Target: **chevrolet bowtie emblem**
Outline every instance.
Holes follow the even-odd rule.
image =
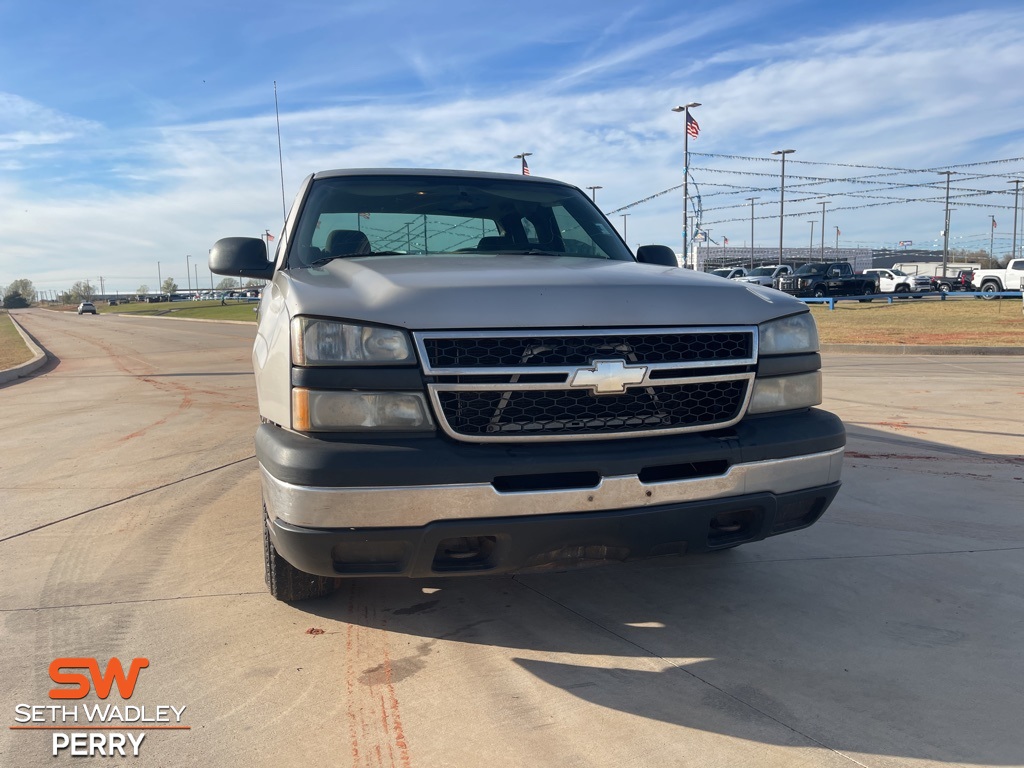
[[[569,386],[575,388],[590,388],[595,395],[624,393],[629,385],[639,384],[643,382],[648,370],[647,366],[628,366],[621,360],[593,360],[593,367],[577,369],[569,382]]]

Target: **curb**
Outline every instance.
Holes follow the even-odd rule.
[[[32,360],[14,367],[0,371],[0,384],[4,384],[14,380],[28,376],[46,363],[48,358],[45,352],[18,323],[13,314],[7,313],[14,325],[34,356]]]

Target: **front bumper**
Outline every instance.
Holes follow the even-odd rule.
[[[484,571],[496,573],[593,560],[618,560],[674,552],[707,550],[759,539],[812,524],[828,506],[839,487],[845,433],[841,421],[830,413],[812,410],[747,419],[730,428],[712,432],[626,440],[524,445],[458,443],[439,437],[355,441],[311,438],[263,424],[256,437],[270,535],[281,555],[300,570],[321,575],[422,575]]]

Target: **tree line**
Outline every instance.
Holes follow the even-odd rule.
[[[2,306],[9,309],[26,308],[36,303],[40,296],[30,279],[16,279],[2,290]],[[70,289],[58,292],[56,298],[59,303],[69,305],[93,300],[98,292],[94,285],[88,280],[74,282]],[[228,291],[242,287],[239,280],[232,278],[224,278],[219,282],[214,290],[221,291]],[[160,287],[161,293],[170,295],[179,291],[179,286],[172,277],[165,278]],[[150,292],[149,286],[144,284],[138,287],[134,295],[141,297],[147,296]],[[262,285],[259,281],[249,279],[244,286],[251,287]]]

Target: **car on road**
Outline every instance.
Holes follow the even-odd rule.
[[[272,595],[284,602],[325,595],[347,578],[495,575],[726,549],[804,528],[816,522],[839,490],[845,431],[838,417],[821,409],[821,361],[815,321],[803,301],[680,267],[671,247],[645,244],[634,255],[587,193],[572,185],[536,176],[448,170],[355,169],[318,172],[304,179],[272,261],[262,238],[219,239],[209,253],[213,273],[271,281],[262,294],[252,354],[259,418],[255,441],[262,492],[265,579]]]
[[[81,315],[84,314],[91,314],[95,315],[97,312],[95,305],[91,302],[81,302],[77,309],[77,314]]]

